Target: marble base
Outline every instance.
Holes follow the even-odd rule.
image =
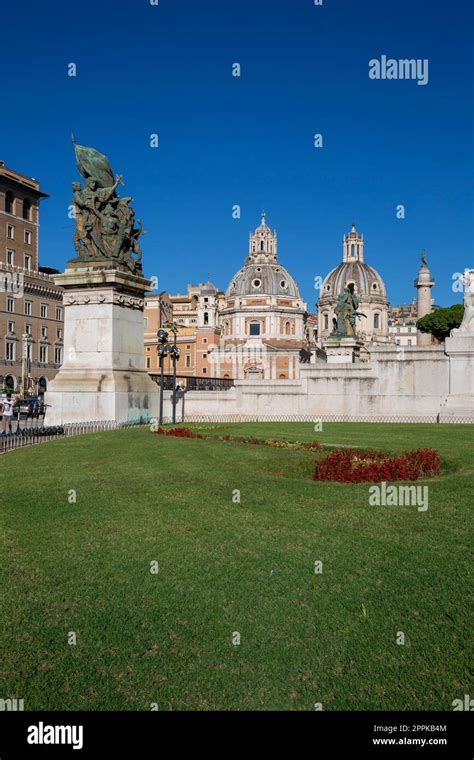
[[[354,337],[347,337],[329,336],[324,343],[328,364],[340,364],[355,363],[360,360],[360,351],[363,346],[363,342]]]
[[[65,288],[64,301],[65,316],[64,333],[64,362],[45,395],[45,402],[48,406],[46,418],[49,424],[64,424],[70,422],[104,421],[131,422],[146,421],[158,415],[159,389],[145,370],[143,348],[144,319],[143,314],[145,292],[151,289],[151,281],[118,269],[96,266],[76,266],[68,269],[63,274],[55,276],[55,283]]]
[[[451,336],[445,340],[445,352],[449,359],[449,394],[445,403],[440,410],[440,419],[447,419],[454,417],[474,418],[474,332],[464,331],[458,328],[451,331]]]

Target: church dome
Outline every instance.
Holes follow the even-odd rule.
[[[378,272],[364,261],[364,238],[357,231],[353,223],[351,230],[343,239],[343,261],[336,267],[330,271],[323,282],[320,295],[321,299],[338,297],[349,283],[354,283],[356,294],[368,296],[379,296],[386,299],[386,291],[384,283]]]
[[[297,286],[294,280],[285,268],[278,263],[272,263],[256,262],[254,263],[247,263],[243,268],[239,270],[231,281],[226,291],[226,297],[230,297],[238,295],[273,295],[290,296],[296,298],[300,298],[300,294]]]
[[[381,277],[377,271],[363,261],[347,261],[341,263],[328,274],[323,283],[321,290],[321,297],[339,295],[349,283],[354,283],[356,293],[360,295],[380,295],[385,298],[386,294],[385,286]]]
[[[285,268],[278,263],[277,256],[277,237],[276,232],[271,230],[267,225],[265,219],[265,212],[262,212],[260,225],[250,234],[249,247],[249,253],[244,267],[239,270],[230,282],[226,292],[226,297],[245,295],[274,295],[289,296],[295,298],[300,298],[299,290],[294,280]]]

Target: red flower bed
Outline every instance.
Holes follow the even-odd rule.
[[[407,452],[397,457],[390,457],[381,452],[372,451],[364,452],[358,452],[348,449],[346,450],[337,450],[329,454],[325,459],[317,460],[313,479],[319,481],[335,481],[343,483],[349,483],[416,480],[422,476],[435,475],[440,474],[440,457],[437,451],[426,449],[420,449]]]
[[[203,439],[204,437],[202,434],[194,433],[191,429],[184,427],[175,427],[167,430],[163,428],[159,428],[155,431],[157,435],[175,436],[173,437],[190,438]]]

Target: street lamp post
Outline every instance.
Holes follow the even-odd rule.
[[[157,351],[159,359],[160,373],[160,391],[159,414],[159,425],[163,425],[163,404],[164,382],[164,359],[169,347],[168,344],[168,334],[165,330],[161,329],[157,332],[158,344]]]
[[[175,345],[171,346],[170,356],[171,356],[173,363],[173,384],[172,407],[173,405],[172,414],[172,420],[174,424],[176,421],[177,391],[176,382],[176,365],[180,355],[180,349]]]

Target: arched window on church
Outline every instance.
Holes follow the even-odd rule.
[[[204,312],[204,325],[208,325],[209,323],[209,316],[208,312]]]
[[[285,324],[285,335],[290,335],[291,333],[291,325],[290,321],[287,321]]]
[[[324,330],[328,330],[329,326],[329,316],[326,312],[324,315]]]
[[[264,251],[264,242],[262,239],[260,246],[260,250],[263,251]]]
[[[355,253],[355,248],[354,244],[351,244],[351,256],[354,257]]]
[[[379,313],[374,313],[374,329],[379,329],[380,325],[380,317]]]

